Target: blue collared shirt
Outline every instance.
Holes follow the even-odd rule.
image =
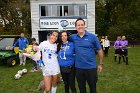
[[[18,45],[20,50],[22,50],[26,48],[29,43],[27,38],[23,37],[25,38],[20,38],[15,42],[14,47],[17,45]]]
[[[70,40],[74,42],[75,48],[75,55],[76,53],[75,58],[76,56],[75,61],[75,66],[76,68],[87,69],[96,68],[96,55],[95,51],[98,50],[102,49],[101,48],[101,47],[100,43],[98,39],[95,35],[88,32],[85,32],[85,35],[81,38],[78,34],[74,34],[70,36]]]

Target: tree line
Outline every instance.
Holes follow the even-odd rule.
[[[31,22],[30,18],[31,20],[30,13],[30,3],[29,1],[31,0],[0,0],[0,34],[20,34],[18,33],[23,32],[27,34],[28,35],[32,34],[31,33]]]
[[[98,2],[101,0],[95,0],[96,5],[95,8],[96,14],[95,12],[96,27],[96,31],[94,32],[100,36],[108,35],[111,40],[115,40],[117,35],[126,35],[127,39],[131,41],[136,41],[140,40],[140,33],[139,35],[140,29],[140,4],[139,0],[105,0],[105,2]],[[18,34],[21,32],[23,32],[29,35],[31,35],[31,26],[30,7],[30,0],[0,0],[0,34]]]
[[[126,35],[127,39],[131,41],[136,41],[140,40],[140,33],[139,35],[140,29],[140,4],[139,0],[106,0],[105,3],[98,2],[101,0],[96,0],[96,33],[100,36],[108,35],[109,36],[111,40],[115,40],[117,35]]]

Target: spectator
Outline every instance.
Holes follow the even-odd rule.
[[[13,47],[13,48],[17,46],[18,44],[19,48],[19,53],[20,65],[25,65],[26,63],[26,57],[27,56],[23,55],[24,50],[28,45],[29,43],[27,38],[25,37],[23,31],[20,35],[20,37],[15,43]]]
[[[29,72],[33,72],[38,71],[37,62],[31,59],[32,63],[33,63],[33,67],[31,71]],[[39,46],[39,44],[37,43],[35,38],[33,38],[31,39],[32,43],[32,51],[34,52],[34,49],[33,49],[35,46]]]
[[[108,40],[108,36],[105,36],[104,42],[103,45],[104,52],[105,56],[108,56],[108,52],[110,45],[110,41]]]
[[[75,60],[74,53],[74,46],[73,42],[70,42],[68,38],[69,38],[69,35],[67,31],[63,31],[62,33],[61,31],[60,38],[60,42],[58,46],[59,46],[58,58],[59,66],[60,64],[60,69],[63,81],[64,81],[65,87],[65,93],[69,93],[69,86],[70,88],[72,92],[72,93],[76,93],[75,82],[75,75],[74,60]]]
[[[103,49],[104,40],[104,36],[102,36],[100,42],[102,49]]]

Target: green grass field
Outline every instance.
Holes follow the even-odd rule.
[[[104,59],[104,66],[103,71],[102,73],[98,73],[98,78],[97,89],[98,93],[140,93],[140,47],[136,47],[132,48],[129,48],[129,65],[125,65],[124,61],[123,63],[122,61],[121,64],[116,64],[118,63],[114,62],[114,50],[112,49],[109,50],[109,56],[105,58]],[[0,93],[43,93],[41,90],[41,92],[37,90],[37,87],[39,83],[43,78],[41,73],[39,72],[35,72],[33,73],[29,72],[23,76],[20,80],[16,80],[15,81],[14,76],[18,70],[25,68],[29,69],[27,70],[29,71],[32,67],[32,63],[31,65],[30,60],[25,67],[19,66],[18,65],[14,67],[8,67],[4,65],[0,65]],[[57,93],[64,93],[64,87],[63,83],[59,83]],[[89,93],[89,91],[87,92]]]

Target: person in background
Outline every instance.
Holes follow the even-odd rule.
[[[69,86],[70,88],[72,92],[72,93],[76,93],[75,82],[75,75],[74,60],[75,60],[74,53],[74,46],[73,42],[70,42],[69,39],[69,35],[67,31],[64,31],[60,33],[60,41],[58,47],[59,51],[58,49],[59,53],[58,51],[58,60],[60,67],[60,69],[63,81],[64,81],[65,89],[65,93],[70,93],[69,90]]]
[[[100,43],[103,50],[104,39],[105,39],[103,35],[100,40]]]
[[[97,74],[97,68],[98,68],[99,73],[100,72],[102,72],[103,60],[103,54],[102,49],[100,43],[98,39],[94,34],[90,33],[85,30],[85,22],[82,18],[78,18],[75,23],[75,26],[78,33],[76,34],[74,34],[70,36],[70,40],[74,42],[75,50],[75,62],[76,72],[76,76],[80,93],[87,93],[86,90],[86,82],[88,83],[90,91],[90,93],[97,93],[96,90]],[[99,58],[99,65],[97,66],[96,63],[96,57],[95,50],[96,48]]]
[[[108,40],[108,36],[105,36],[104,43],[103,43],[104,55],[107,56],[108,56],[108,52],[110,45],[110,41]]]
[[[24,50],[28,45],[29,43],[27,38],[25,37],[23,31],[20,35],[20,37],[15,43],[13,47],[13,48],[17,46],[18,44],[19,49],[19,53],[20,65],[25,65],[26,63],[26,57],[27,56],[23,55]]]
[[[68,12],[65,12],[64,16],[68,16]]]
[[[117,60],[117,55],[119,57],[118,64],[120,63],[121,57],[121,36],[117,36],[117,39],[114,44],[115,53],[114,57],[116,63]]]
[[[33,72],[38,71],[37,62],[31,59],[32,63],[33,63],[33,67],[31,71],[29,72]],[[35,38],[33,38],[31,39],[32,43],[32,52],[34,52],[33,48],[35,47],[33,46],[39,46],[39,44],[37,43]]]
[[[49,37],[48,37],[47,41],[45,41],[41,42],[39,46],[39,50],[41,51],[42,57],[42,61],[43,61],[45,66],[43,67],[42,68],[42,72],[44,77],[45,89],[45,93],[50,93],[51,90],[51,93],[56,93],[57,88],[58,76],[60,72],[59,63],[58,64],[57,53],[57,46],[56,42],[58,38],[58,31],[53,31],[49,33]]]
[[[122,36],[121,45],[122,53],[123,61],[127,63],[125,64],[128,65],[128,39],[127,41],[125,36]]]

